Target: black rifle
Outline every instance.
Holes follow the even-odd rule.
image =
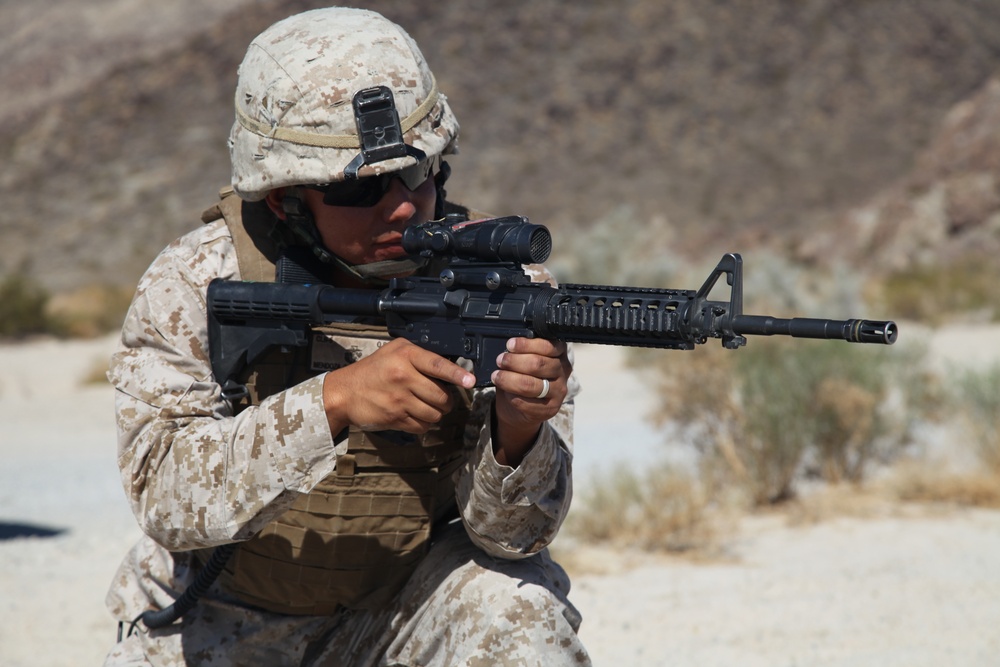
[[[572,342],[689,350],[711,338],[719,338],[725,348],[736,349],[746,343],[745,335],[783,335],[864,343],[892,344],[899,334],[894,322],[851,319],[778,318],[743,314],[742,260],[739,254],[726,254],[698,291],[572,284],[557,287],[531,281],[521,266],[546,261],[553,245],[547,228],[517,216],[471,221],[435,221],[408,227],[401,243],[409,254],[445,263],[438,276],[394,278],[386,289],[343,289],[323,284],[262,283],[216,280],[210,284],[207,295],[210,354],[213,371],[227,399],[241,398],[246,391],[236,378],[264,352],[275,346],[307,346],[311,326],[373,320],[385,324],[391,337],[401,337],[447,358],[471,360],[478,386],[488,386],[498,357],[510,337],[537,337]],[[712,301],[707,297],[722,274],[730,286],[729,301]]]

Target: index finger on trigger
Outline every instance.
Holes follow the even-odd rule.
[[[435,353],[421,349],[413,365],[422,373],[427,376],[466,388],[472,388],[475,384],[475,375],[469,372],[457,364]]]

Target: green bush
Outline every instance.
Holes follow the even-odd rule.
[[[19,275],[11,275],[0,281],[0,338],[17,339],[40,334],[74,338],[89,338],[119,329],[129,306],[133,290],[107,285],[85,285],[72,290],[50,295],[48,291],[29,279]]]
[[[674,355],[662,361],[660,419],[680,424],[685,436],[701,452],[706,479],[716,491],[736,485],[752,504],[760,505],[777,502],[794,496],[796,479],[808,471],[831,481],[862,481],[869,461],[891,457],[905,441],[914,420],[914,408],[922,399],[916,394],[928,385],[914,377],[920,371],[919,352],[881,347],[866,347],[834,342],[753,339],[747,347],[734,352],[717,349],[695,351],[685,360]],[[905,393],[896,402],[902,409],[888,410],[888,399],[895,393]]]
[[[970,369],[958,371],[951,380],[949,393],[954,413],[960,416],[967,429],[976,448],[981,462],[991,471],[1000,474],[1000,363],[980,370]]]
[[[48,293],[38,285],[19,275],[12,275],[5,278],[0,283],[0,338],[22,338],[26,336],[48,332],[50,325],[50,321],[46,314],[46,306],[49,299]]]
[[[923,267],[896,273],[885,279],[878,290],[885,309],[898,319],[907,319],[924,322],[933,325],[941,325],[953,318],[975,313],[992,321],[1000,320],[1000,290],[996,289],[1000,281],[1000,270],[995,261],[967,261],[954,265]]]
[[[888,392],[888,351],[824,343],[810,342],[803,345],[786,341],[766,341],[739,357],[736,366],[741,388],[741,405],[746,414],[744,448],[756,477],[756,500],[775,501],[792,495],[794,477],[809,449],[819,474],[831,481],[861,481],[866,463],[874,456],[877,437],[884,434],[878,409]]]

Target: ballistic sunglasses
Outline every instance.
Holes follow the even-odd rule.
[[[401,170],[379,175],[325,184],[306,185],[307,188],[323,192],[323,203],[330,206],[355,207],[370,207],[376,205],[390,189],[395,178],[399,178],[410,191],[414,191],[428,179],[436,170],[440,161],[439,155],[432,158],[423,160]]]

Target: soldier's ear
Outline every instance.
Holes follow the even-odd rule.
[[[285,187],[274,189],[268,192],[264,200],[269,208],[279,220],[286,220],[286,214],[283,207],[283,202],[285,194]]]

